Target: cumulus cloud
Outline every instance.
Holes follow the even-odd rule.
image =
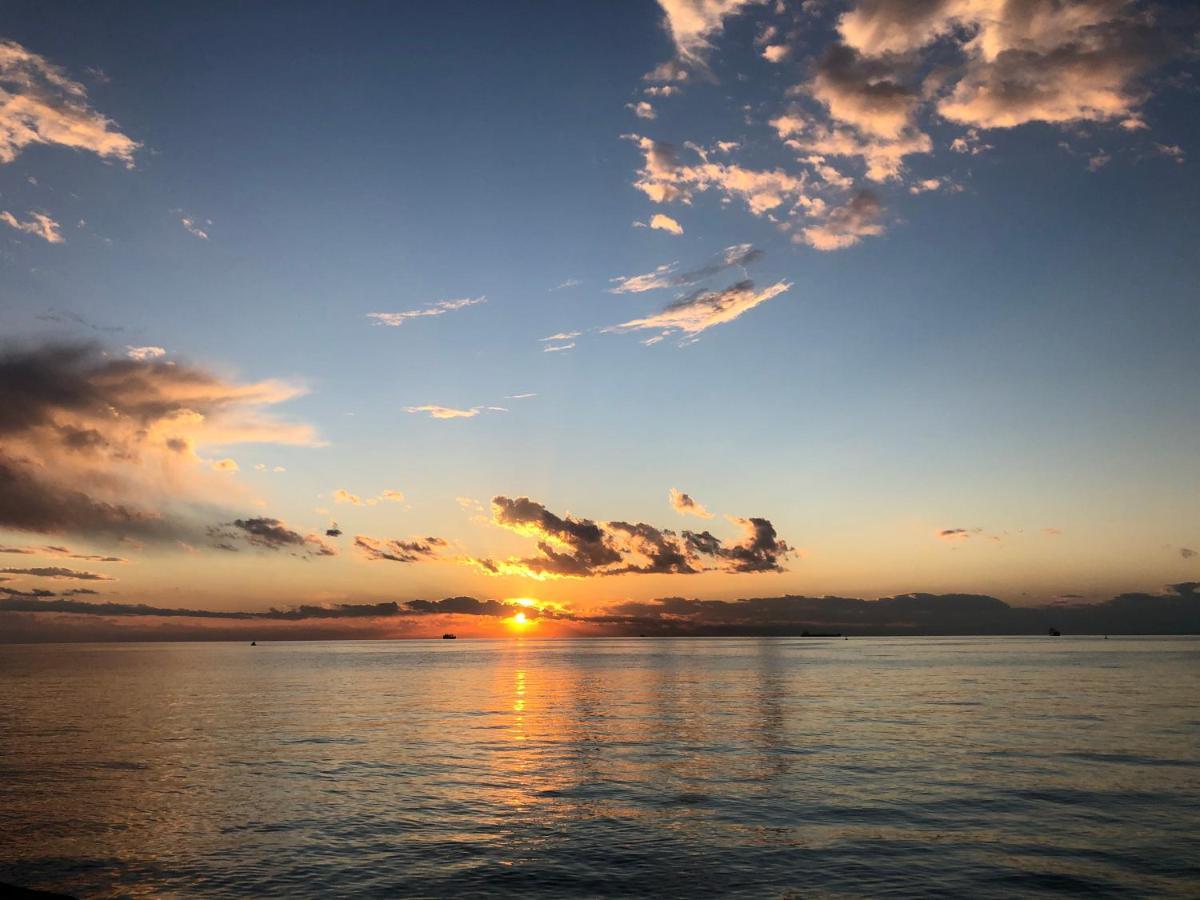
[[[409,320],[416,318],[440,316],[453,311],[487,302],[485,296],[474,298],[465,298],[437,301],[419,309],[397,312],[376,312],[368,313],[367,317],[375,320],[374,324],[392,327],[399,327]]]
[[[693,515],[700,518],[709,519],[713,518],[713,514],[707,510],[704,506],[689,495],[673,487],[669,491],[669,500],[673,509],[681,515]]]
[[[639,102],[626,104],[626,108],[631,110],[638,118],[646,120],[653,120],[658,117],[651,103],[644,101]]]
[[[61,68],[13,41],[0,41],[0,163],[11,163],[30,144],[56,145],[97,154],[101,157],[120,161],[130,168],[134,165],[134,153],[140,145],[117,129],[115,123],[91,107],[84,86],[71,79]]]
[[[633,223],[635,227],[643,227],[655,230],[662,230],[678,236],[683,234],[684,230],[680,223],[673,218],[664,214],[659,213],[653,215],[648,224],[638,221]]]
[[[651,272],[632,276],[619,276],[609,280],[615,285],[608,290],[612,293],[640,293],[652,290],[689,286],[713,277],[730,268],[744,268],[760,259],[764,255],[750,244],[740,244],[725,248],[710,264],[684,272],[678,272],[678,263],[670,263],[659,266]]]
[[[304,392],[300,386],[281,381],[237,383],[195,366],[161,361],[110,358],[92,345],[53,344],[36,347],[0,349],[0,449],[0,527],[35,533],[73,533],[87,537],[177,540],[196,535],[198,509],[241,498],[228,490],[229,479],[215,480],[199,449],[250,442],[313,445],[318,441],[310,426],[286,422],[271,415],[270,408]]]
[[[643,153],[643,164],[634,183],[635,187],[656,203],[679,202],[690,204],[695,194],[712,190],[731,200],[741,200],[754,215],[765,215],[789,202],[798,202],[807,184],[806,179],[779,169],[762,170],[746,168],[738,164],[714,161],[703,148],[693,145],[687,148],[696,159],[684,162],[677,147],[672,144],[637,135],[628,135]]]
[[[803,241],[818,250],[827,251],[842,249],[858,243],[863,237],[880,235],[884,230],[881,221],[882,207],[874,192],[863,190],[853,196],[847,204],[830,212],[826,219],[819,224],[804,227],[800,233]]]
[[[492,523],[536,541],[538,556],[466,560],[480,570],[491,575],[517,575],[534,578],[578,578],[626,574],[692,574],[703,571],[721,571],[729,573],[782,572],[782,561],[792,550],[778,538],[770,521],[760,518],[730,519],[745,531],[743,540],[723,542],[709,532],[671,531],[643,523],[599,522],[569,515],[559,516],[527,497],[511,499],[500,495],[492,500]]]
[[[758,291],[751,280],[743,280],[723,289],[717,290],[702,289],[681,298],[654,315],[637,318],[603,329],[607,332],[624,332],[640,330],[659,330],[664,337],[679,331],[688,336],[694,336],[714,326],[731,322],[748,311],[790,289],[792,283],[781,281]]]
[[[29,213],[30,218],[24,222],[20,220],[10,212],[6,210],[0,212],[0,221],[19,231],[38,237],[49,243],[55,244],[64,243],[59,224],[47,214],[34,211]]]

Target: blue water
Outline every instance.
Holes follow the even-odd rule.
[[[1082,893],[1094,896],[1200,896],[1200,639],[1036,638],[510,640],[506,641],[0,646],[0,881],[85,896],[466,896],[517,892],[547,895],[940,896],[1001,897]]]

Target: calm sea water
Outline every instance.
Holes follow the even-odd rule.
[[[88,896],[466,896],[498,893],[822,896],[1200,895],[1200,640],[1196,639],[639,639],[623,640],[71,645],[0,646],[0,881]]]

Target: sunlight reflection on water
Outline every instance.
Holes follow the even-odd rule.
[[[0,880],[89,896],[366,894],[420,896],[516,891],[556,894],[852,894],[1009,896],[1037,892],[1200,894],[1200,640],[975,638],[818,640],[766,638],[509,641],[93,645],[0,647]]]

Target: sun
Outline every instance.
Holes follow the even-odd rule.
[[[511,630],[518,632],[523,632],[534,627],[536,623],[534,619],[530,618],[525,612],[521,611],[516,613],[504,621]]]

